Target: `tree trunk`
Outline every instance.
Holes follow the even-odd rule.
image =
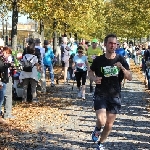
[[[135,47],[136,40],[135,36],[134,39],[134,45]]]
[[[16,50],[17,48],[17,30],[18,16],[18,15],[17,0],[14,0],[12,4],[12,23],[11,38],[11,45],[13,50]]]
[[[57,35],[56,31],[54,31],[53,36],[53,50],[54,54],[56,54],[57,46]]]
[[[75,39],[76,42],[78,40],[78,36],[76,32],[74,35]]]
[[[42,20],[40,20],[40,29],[41,41],[42,46],[44,43],[44,24]]]

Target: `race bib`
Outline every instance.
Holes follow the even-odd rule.
[[[117,66],[105,66],[107,67],[103,67],[104,75],[104,77],[117,76],[118,76],[119,72],[119,70]]]
[[[77,63],[77,67],[81,68],[84,67],[84,63]]]

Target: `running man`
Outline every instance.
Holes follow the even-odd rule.
[[[116,35],[112,34],[110,34],[105,37],[104,42],[104,43],[106,47],[106,53],[100,56],[97,56],[94,60],[90,68],[89,75],[90,79],[92,79],[96,84],[95,92],[93,97],[94,103],[94,108],[96,112],[97,121],[96,122],[96,126],[93,132],[92,133],[92,139],[94,142],[98,141],[97,150],[103,150],[104,148],[103,144],[106,139],[110,133],[114,122],[116,118],[116,114],[118,114],[120,109],[121,109],[121,89],[120,80],[124,78],[124,77],[129,80],[132,80],[132,75],[130,71],[129,70],[129,66],[125,59],[125,58],[120,55],[117,55],[115,52],[117,44],[117,39]],[[100,138],[100,133],[101,129],[104,125],[103,131],[101,132],[101,136]],[[123,77],[121,76],[123,73]]]
[[[99,56],[103,54],[103,52],[100,48],[99,46],[98,48],[98,40],[97,39],[93,39],[91,45],[88,49],[87,51],[88,61],[90,65],[91,65],[93,61],[96,57],[97,56]],[[92,85],[93,81],[94,80],[90,79],[90,91],[92,94],[93,90],[93,86]]]

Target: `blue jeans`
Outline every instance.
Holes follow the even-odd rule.
[[[51,82],[52,83],[54,84],[54,74],[53,65],[51,64],[50,66],[44,65],[45,74],[46,74],[46,70],[48,67],[49,70]]]
[[[4,96],[6,91],[6,84],[4,83],[3,82],[3,86],[0,90],[0,114],[1,112],[1,108],[3,104],[4,100]]]

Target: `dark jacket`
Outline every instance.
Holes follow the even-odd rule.
[[[0,77],[2,82],[7,83],[9,82],[8,72],[8,68],[12,65],[9,63],[4,63],[1,59],[0,62]]]

